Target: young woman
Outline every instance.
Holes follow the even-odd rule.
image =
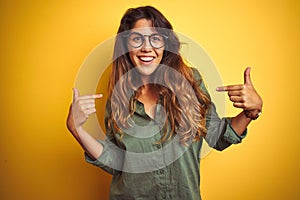
[[[233,144],[239,143],[246,134],[246,129],[249,123],[260,115],[262,108],[262,100],[252,85],[250,78],[250,68],[245,69],[244,84],[227,86],[216,88],[220,91],[227,91],[234,106],[243,109],[241,113],[232,118],[224,118],[220,119],[205,87],[200,75],[197,70],[186,65],[179,53],[180,43],[169,21],[156,9],[150,6],[128,9],[121,21],[115,43],[112,71],[110,79],[105,118],[107,140],[103,141],[97,141],[86,132],[83,125],[91,114],[95,113],[95,99],[102,98],[102,94],[80,96],[78,90],[74,89],[74,96],[67,121],[67,127],[85,151],[87,161],[105,170],[113,175],[110,191],[110,199],[181,199],[200,199],[200,176],[199,172],[200,152],[203,138],[207,141],[210,146],[218,150],[222,150]]]

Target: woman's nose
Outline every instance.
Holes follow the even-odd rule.
[[[151,51],[152,49],[152,47],[149,40],[149,37],[145,37],[145,39],[141,49],[143,51]]]

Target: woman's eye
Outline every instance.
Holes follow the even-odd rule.
[[[162,40],[163,39],[159,36],[153,36],[151,37],[152,41],[158,42]]]
[[[142,37],[135,37],[131,39],[135,42],[141,42],[142,41]]]

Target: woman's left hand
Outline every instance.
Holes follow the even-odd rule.
[[[261,112],[263,103],[262,99],[257,92],[254,87],[251,80],[250,76],[250,72],[251,68],[247,67],[244,72],[244,84],[232,85],[226,86],[222,86],[215,89],[218,91],[227,91],[230,101],[232,101],[234,107],[241,108],[248,112],[252,116],[254,116]]]

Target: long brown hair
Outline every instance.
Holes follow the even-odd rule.
[[[211,102],[209,96],[199,88],[199,83],[194,79],[192,69],[185,64],[179,52],[180,48],[180,43],[178,38],[174,32],[171,24],[158,10],[150,6],[141,7],[128,9],[121,20],[120,26],[116,38],[114,49],[112,71],[109,84],[109,96],[111,107],[115,108],[109,113],[108,124],[118,131],[118,133],[123,137],[122,128],[128,126],[128,119],[132,116],[135,111],[135,102],[140,90],[140,83],[137,77],[139,77],[133,69],[135,68],[130,59],[128,53],[127,42],[124,38],[127,34],[134,26],[137,21],[141,19],[146,19],[151,21],[154,28],[160,33],[168,37],[160,65],[152,75],[152,85],[158,93],[161,98],[161,103],[165,110],[167,116],[164,127],[164,133],[159,143],[167,141],[175,135],[179,135],[180,141],[183,143],[193,140],[199,140],[201,136],[205,136],[207,134],[205,116]],[[193,93],[196,98],[192,98]],[[171,128],[167,132],[167,127]]]

